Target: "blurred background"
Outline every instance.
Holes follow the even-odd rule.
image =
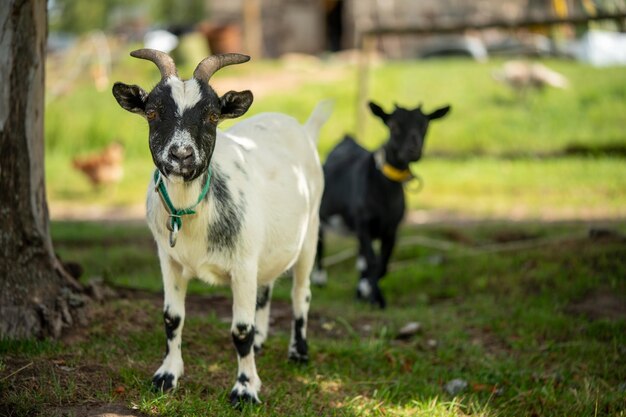
[[[239,51],[253,56],[250,63],[222,70],[211,82],[218,95],[230,90],[252,89],[256,100],[245,117],[266,111],[280,111],[304,121],[317,102],[328,97],[336,101],[335,111],[322,132],[319,147],[322,160],[345,133],[357,134],[360,142],[372,151],[387,139],[387,129],[366,110],[365,102],[371,99],[390,112],[395,103],[408,108],[423,103],[426,112],[450,103],[452,114],[431,126],[423,159],[412,168],[426,181],[421,193],[409,193],[411,222],[424,222],[453,219],[564,220],[623,219],[626,214],[626,1],[622,0],[332,0],[99,0],[49,0],[49,31],[46,88],[46,168],[48,197],[52,219],[143,219],[145,191],[153,166],[147,143],[147,123],[119,108],[110,91],[115,80],[151,88],[160,78],[153,64],[129,57],[129,51],[146,46],[166,51],[175,58],[182,78],[190,77],[196,63],[209,54]]]

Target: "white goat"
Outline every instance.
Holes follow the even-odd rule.
[[[289,269],[293,270],[292,298],[294,318],[288,358],[297,361],[308,361],[306,328],[310,299],[309,277],[315,257],[319,222],[318,212],[323,188],[323,176],[316,148],[318,131],[330,114],[331,106],[323,103],[318,106],[304,125],[284,114],[268,113],[254,116],[223,132],[215,128],[221,119],[241,116],[253,102],[251,92],[229,92],[220,98],[207,83],[211,75],[224,66],[248,61],[248,57],[236,54],[209,57],[199,64],[192,79],[184,81],[179,78],[173,61],[167,54],[145,49],[132,52],[132,56],[153,61],[161,69],[162,79],[149,94],[137,86],[115,83],[112,92],[123,109],[143,115],[150,125],[150,148],[157,170],[148,190],[147,203],[148,224],[157,242],[164,287],[164,317],[167,340],[167,355],[153,377],[153,387],[165,391],[176,387],[183,372],[181,337],[185,315],[184,303],[188,280],[195,277],[211,284],[227,284],[231,286],[233,297],[232,337],[238,354],[237,378],[229,399],[237,407],[242,401],[257,402],[261,381],[256,370],[254,351],[260,349],[268,334],[271,289],[275,279]]]

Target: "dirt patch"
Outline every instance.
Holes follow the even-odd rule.
[[[160,327],[163,304],[163,294],[141,290],[128,288],[115,288],[116,300],[114,304],[107,301],[101,304],[95,302],[90,312],[89,327],[75,327],[64,334],[62,342],[67,345],[87,341],[96,334],[106,334],[127,335],[143,331],[153,331]],[[345,323],[311,310],[308,319],[308,331],[317,338],[338,338],[357,335],[361,337],[369,337],[373,328],[376,324],[376,319],[366,316],[354,323]],[[200,318],[214,316],[222,323],[230,323],[232,319],[232,301],[230,296],[220,295],[206,295],[188,294],[185,301],[187,318]],[[271,303],[270,324],[270,332],[278,331],[285,332],[290,331],[293,317],[291,301],[273,299]]]
[[[539,237],[538,235],[529,233],[519,230],[502,230],[504,231],[499,231],[493,234],[491,237],[492,240],[497,243],[509,243],[514,242],[525,241],[535,239]]]
[[[494,355],[505,355],[511,353],[511,348],[508,342],[493,332],[491,328],[487,326],[481,327],[469,327],[465,329],[470,338],[470,343],[474,345],[480,346],[487,352]]]
[[[49,410],[51,416],[52,415],[84,417],[142,417],[147,415],[139,412],[136,410],[131,410],[119,404],[107,404],[105,405],[83,405],[60,407]]]
[[[584,316],[592,320],[608,319],[609,320],[617,320],[626,319],[626,296],[614,292],[607,288],[603,288],[594,291],[588,294],[581,299],[574,302],[567,306],[565,311],[570,314]]]

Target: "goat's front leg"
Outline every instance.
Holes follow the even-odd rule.
[[[257,373],[253,346],[255,335],[255,311],[257,296],[257,268],[243,268],[239,271],[233,272],[231,284],[233,299],[233,317],[231,329],[232,336],[238,357],[238,364],[237,379],[229,397],[232,404],[237,407],[243,402],[260,403],[258,392],[261,385],[261,381]]]
[[[181,349],[181,345],[182,333],[185,315],[185,298],[188,280],[182,277],[182,268],[166,254],[160,251],[159,256],[163,276],[164,294],[164,311],[163,315],[166,337],[166,354],[162,364],[155,373],[152,380],[153,388],[157,390],[167,391],[176,387],[179,379],[182,375],[184,371]]]
[[[361,274],[357,288],[357,298],[367,300],[373,300],[374,293],[377,292],[377,282],[376,278],[377,268],[377,259],[372,244],[372,239],[369,230],[369,226],[366,221],[357,222],[357,235],[359,243],[359,256],[357,260],[357,268]]]
[[[373,303],[378,303],[381,308],[385,308],[386,302],[379,286],[379,282],[386,274],[388,270],[388,266],[396,241],[396,231],[394,230],[383,235],[381,239],[380,256],[377,266],[377,270],[373,278],[375,285],[372,286],[372,290],[371,299]]]

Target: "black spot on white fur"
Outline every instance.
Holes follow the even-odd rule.
[[[172,340],[175,336],[175,332],[179,326],[181,321],[181,317],[177,315],[172,315],[169,313],[169,309],[166,309],[164,313],[164,323],[166,335],[168,340]]]
[[[268,286],[263,286],[258,289],[256,305],[256,310],[258,310],[262,309],[266,307],[269,301],[270,297],[270,287]]]
[[[158,374],[154,376],[152,380],[152,384],[153,390],[158,391],[167,392],[173,388],[174,379],[174,375],[170,373],[165,373],[161,374]]]
[[[230,392],[229,400],[232,406],[238,409],[243,408],[245,404],[257,404],[261,402],[252,395],[246,392],[239,393],[236,389]]]
[[[243,174],[245,178],[248,178],[248,174],[247,172],[241,164],[237,161],[234,162],[234,167]]]
[[[240,323],[236,325],[236,329],[232,333],[233,342],[240,358],[243,358],[250,354],[254,340],[255,330],[255,326]]]
[[[213,199],[216,211],[216,220],[210,223],[208,227],[208,233],[209,251],[218,250],[232,250],[235,246],[241,230],[243,218],[245,214],[245,201],[240,194],[240,202],[235,202],[231,192],[226,183],[227,178],[223,174],[219,172],[219,166],[213,170],[213,175],[210,194],[209,192],[207,197]]]
[[[304,318],[299,318],[294,321],[294,345],[290,348],[289,359],[296,362],[301,363],[308,363],[308,347],[306,339],[304,338],[303,331],[305,324]]]

